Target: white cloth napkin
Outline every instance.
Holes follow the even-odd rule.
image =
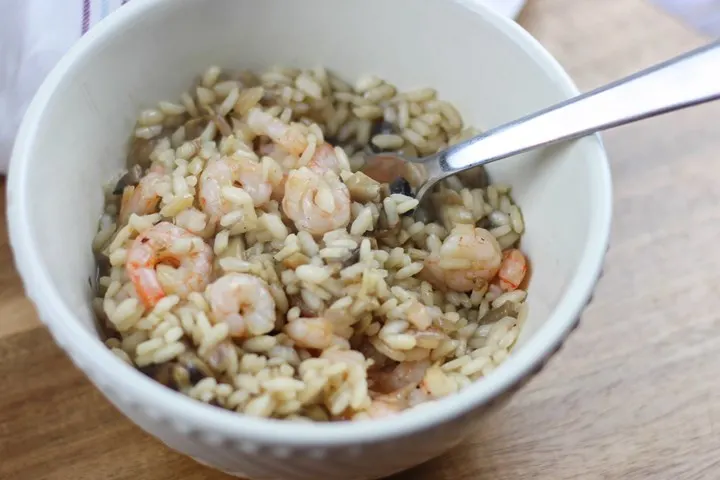
[[[130,0],[0,0],[0,174],[6,173],[14,139],[22,117],[35,92],[45,77],[65,52],[86,32],[109,14]],[[501,13],[515,17],[525,0],[477,0],[484,2]]]
[[[0,0],[0,173],[6,172],[15,135],[21,119],[35,92],[45,77],[56,63],[81,35],[114,10],[129,1],[126,0]]]

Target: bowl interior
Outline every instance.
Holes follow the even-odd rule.
[[[11,166],[13,193],[11,201],[22,205],[25,252],[36,255],[51,281],[43,295],[58,297],[75,316],[62,322],[80,322],[87,331],[95,332],[88,281],[95,269],[91,246],[102,204],[101,186],[123,167],[127,141],[139,110],[164,99],[175,100],[211,64],[229,68],[263,69],[275,64],[299,66],[324,65],[350,81],[367,72],[380,75],[401,88],[431,86],[460,109],[467,124],[489,128],[566,98],[573,89],[551,61],[522,46],[489,16],[470,14],[465,5],[445,0],[414,0],[333,2],[314,0],[300,2],[237,0],[203,0],[149,1],[150,6],[130,7],[108,22],[124,23],[123,28],[99,28],[83,41],[72,61],[63,62],[53,76],[54,88],[44,90],[45,102],[40,102],[27,118],[21,144]],[[589,138],[556,148],[545,149],[490,165],[492,180],[512,184],[514,197],[524,211],[527,230],[522,245],[533,266],[529,291],[530,314],[514,354],[521,351],[550,317],[588,254],[589,233],[597,228],[607,203],[607,186],[598,181],[606,167],[598,139]],[[142,15],[133,14],[132,8],[143,8]]]

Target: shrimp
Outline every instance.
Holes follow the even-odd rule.
[[[300,156],[308,146],[306,136],[297,124],[287,124],[267,113],[257,108],[254,108],[249,111],[247,119],[247,124],[254,133],[258,135],[265,135],[293,155]]]
[[[511,249],[503,252],[503,259],[497,275],[498,286],[503,290],[508,291],[516,290],[522,282],[527,272],[527,261],[525,256],[519,249]]]
[[[238,273],[229,273],[218,279],[208,287],[208,294],[211,311],[216,322],[224,322],[228,324],[231,336],[235,338],[242,338],[261,335],[271,332],[275,326],[275,302],[266,282],[256,276]]]
[[[154,213],[157,209],[160,200],[160,196],[157,192],[157,186],[165,180],[165,176],[158,171],[151,171],[140,179],[139,183],[135,186],[126,186],[123,192],[121,200],[119,216],[119,222],[121,225],[126,224],[131,214],[144,215]]]
[[[224,199],[221,193],[222,187],[232,185],[233,177],[232,169],[226,160],[220,159],[216,159],[209,162],[200,177],[199,199],[202,210],[209,215],[211,220],[216,220],[226,213],[230,211],[232,207],[228,201]]]
[[[295,224],[299,231],[307,231],[313,235],[320,236],[327,232],[347,226],[350,220],[350,195],[347,187],[333,173],[327,172],[322,176],[302,166],[302,168],[289,173],[285,186],[285,193],[282,203],[283,211]]]
[[[385,386],[396,388],[391,391],[374,397],[366,413],[372,418],[380,418],[396,414],[403,410],[408,409],[454,392],[457,390],[457,385],[437,366],[431,366],[429,361],[413,362],[409,364],[401,364],[390,373],[396,376],[396,381]]]
[[[270,198],[273,188],[263,179],[262,166],[247,159],[242,159],[235,157],[224,157],[210,162],[201,174],[199,194],[201,209],[210,216],[211,220],[216,220],[232,210],[233,206],[222,194],[223,187],[240,184],[253,201],[254,206],[264,205]]]
[[[285,333],[295,342],[296,346],[301,348],[324,349],[330,347],[333,343],[333,327],[330,321],[321,317],[313,318],[299,318],[288,323],[285,327]]]
[[[460,292],[466,292],[481,288],[497,274],[502,261],[502,253],[501,248],[494,236],[488,231],[482,228],[462,224],[456,226],[443,242],[439,251],[432,254],[425,260],[424,265],[425,279],[438,288],[443,289],[447,288]]]
[[[138,295],[147,308],[152,308],[168,294],[176,294],[181,297],[185,297],[193,291],[203,291],[209,282],[212,269],[213,255],[211,247],[204,243],[201,238],[194,235],[184,229],[167,222],[161,222],[147,230],[136,238],[128,251],[126,266],[127,273],[135,288]],[[174,253],[173,248],[177,248],[176,241],[187,240],[191,247],[188,253]],[[158,267],[162,266],[170,270],[159,276]]]
[[[272,187],[263,174],[263,168],[261,164],[244,159],[238,159],[235,157],[231,157],[231,160],[238,162],[233,165],[235,168],[236,181],[242,185],[242,187],[252,199],[255,206],[261,206],[268,202],[271,196],[272,191]]]
[[[331,171],[339,175],[341,169],[341,164],[337,157],[334,147],[327,143],[325,143],[317,147],[313,156],[307,166],[311,170],[319,174],[323,174],[324,172]]]
[[[414,404],[421,402],[426,398],[425,394],[416,388],[420,380],[416,381],[386,394],[374,395],[370,405],[365,412],[372,418],[383,418],[395,415],[407,409]]]
[[[368,379],[373,391],[383,394],[389,394],[393,392],[399,392],[406,388],[414,388],[422,381],[426,371],[430,366],[429,360],[419,360],[421,361],[399,363],[397,366],[390,370],[385,369],[371,374]]]

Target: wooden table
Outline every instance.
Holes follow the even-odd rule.
[[[505,409],[488,419],[483,432],[450,454],[401,476],[396,480],[571,479],[720,479],[720,435],[715,423],[720,421],[720,317],[720,164],[719,105],[709,105],[610,132],[605,136],[613,168],[615,187],[614,231],[604,276],[580,327],[559,354]],[[13,480],[70,479],[228,479],[166,448],[116,412],[71,364],[38,323],[12,266],[4,221],[0,227],[0,378],[0,478]],[[531,0],[520,21],[563,62],[583,90],[590,88],[701,44],[704,40],[653,8],[644,0]]]

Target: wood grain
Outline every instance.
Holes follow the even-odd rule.
[[[399,477],[395,480],[614,479],[718,479],[720,440],[720,382],[714,381],[720,368],[720,255],[715,255],[720,229],[720,191],[718,187],[720,138],[715,131],[720,105],[709,105],[610,132],[605,137],[612,163],[615,186],[615,215],[613,236],[604,276],[580,327],[546,369],[515,397],[508,407],[487,420],[481,433],[449,454]],[[227,479],[167,449],[118,414],[67,360],[39,325],[13,271],[4,222],[0,228],[0,378],[4,383],[0,403],[0,479]],[[531,0],[520,20],[566,67],[582,89],[591,88],[702,43],[702,39],[642,0]]]
[[[7,225],[5,221],[6,201],[4,179],[0,179],[2,191],[0,198],[0,211],[2,215],[2,222],[0,222],[0,340],[15,333],[38,328],[40,324],[36,317],[31,303],[24,297],[22,285],[13,267],[13,260],[8,238]]]

